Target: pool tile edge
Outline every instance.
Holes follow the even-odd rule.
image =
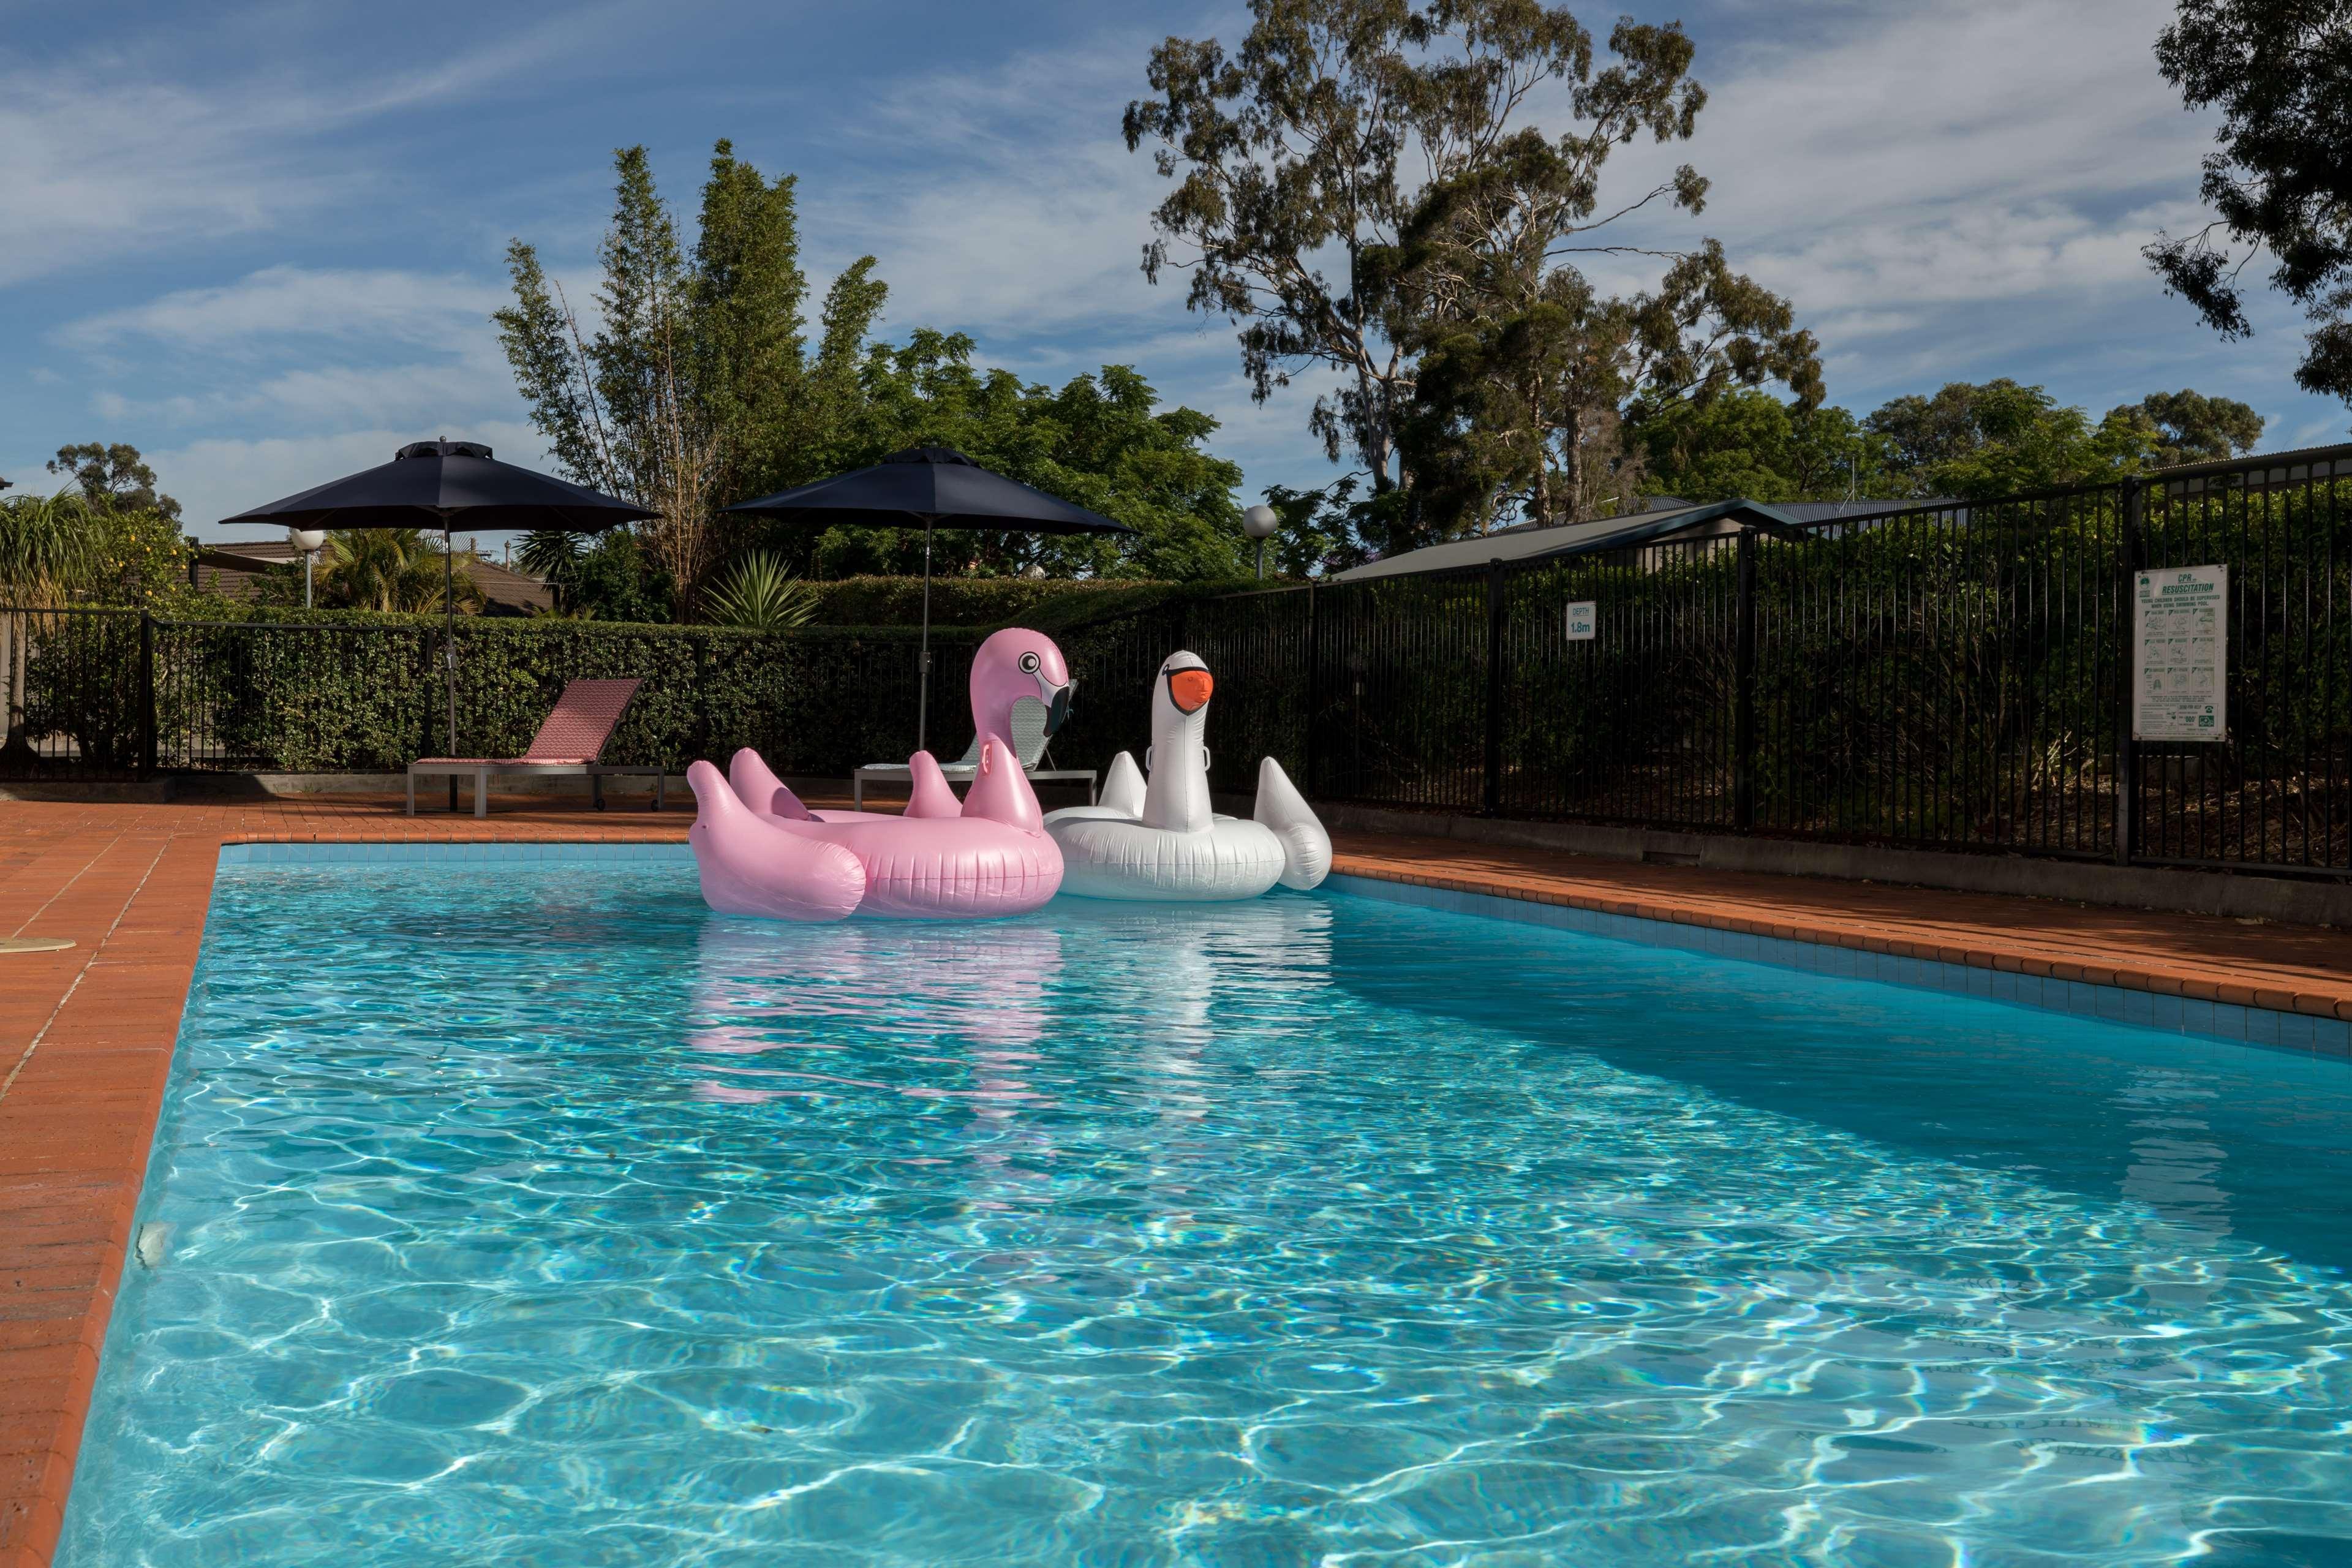
[[[123,1270],[215,876],[215,845],[181,836],[125,835],[99,849],[69,883],[85,907],[79,945],[67,954],[74,973],[55,1009],[12,1065],[0,1100],[0,1210],[12,1217],[0,1237],[0,1568],[46,1568],[57,1545],[106,1333]],[[173,914],[193,910],[193,923]]]
[[[2298,1050],[2352,1061],[2352,1021],[2294,1005],[2305,999],[2248,987],[2203,987],[2244,998],[2193,995],[2183,979],[2159,971],[2070,965],[2009,952],[1938,947],[1932,957],[1912,951],[1921,945],[1832,929],[1745,921],[1731,917],[1512,888],[1402,875],[1357,865],[1335,869],[1325,886],[1342,893],[1545,926],[1844,978],[1870,980],[2179,1033]]]
[[[691,864],[691,850],[679,840],[546,839],[496,841],[457,839],[365,841],[257,839],[223,843],[218,862],[223,868],[275,866],[428,865],[462,868],[491,864],[541,863],[560,859],[568,864]]]

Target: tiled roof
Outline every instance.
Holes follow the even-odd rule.
[[[255,577],[262,571],[299,561],[299,552],[282,538],[248,542],[203,545],[191,570],[193,584],[202,591],[235,597],[251,597],[256,591]],[[523,615],[553,609],[553,595],[543,582],[488,560],[477,559],[466,568],[493,615]]]

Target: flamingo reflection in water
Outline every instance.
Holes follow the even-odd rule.
[[[1230,1157],[1229,1128],[1202,1128],[1218,1109],[1222,1081],[1245,1072],[1263,1085],[1272,1068],[1219,1051],[1229,1024],[1246,1016],[1258,1030],[1277,1016],[1314,1028],[1310,994],[1329,984],[1329,910],[1319,900],[1283,895],[1244,903],[1172,905],[1063,900],[1045,916],[978,925],[848,924],[810,929],[719,917],[702,929],[688,1035],[698,1098],[740,1106],[800,1101],[829,1112],[793,1125],[793,1137],[831,1136],[898,1164],[965,1163],[977,1183],[961,1200],[977,1211],[1036,1206],[1051,1200],[1054,1163],[1082,1141],[1087,1157],[1139,1164],[1151,1205],[1170,1210],[1187,1202],[1189,1164]],[[1067,1104],[1074,1093],[1115,1104]],[[964,1116],[925,1116],[923,1103]]]

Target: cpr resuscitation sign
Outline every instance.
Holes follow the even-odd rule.
[[[2226,683],[2228,566],[2216,564],[2147,571],[2137,574],[2133,625],[2133,737],[2141,741],[2221,741],[2227,738]]]

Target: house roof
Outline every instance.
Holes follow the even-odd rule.
[[[1479,566],[1493,561],[1518,562],[1572,555],[1710,532],[1735,531],[1743,521],[1757,521],[1781,527],[1795,527],[1796,521],[1758,503],[1735,501],[1694,505],[1570,524],[1519,525],[1388,556],[1331,575],[1332,582],[1350,582]]]
[[[1634,545],[1731,533],[1747,525],[1767,531],[1819,531],[1821,524],[1849,516],[1864,519],[1894,510],[1956,503],[1941,500],[1759,503],[1743,499],[1698,504],[1673,497],[1654,497],[1649,510],[1622,516],[1567,524],[1519,524],[1376,560],[1330,575],[1331,582],[1347,582],[1479,566],[1493,561],[1519,562],[1579,555]]]
[[[258,589],[255,580],[259,573],[299,562],[300,552],[283,538],[200,546],[191,568],[191,584],[201,590],[233,597],[252,597]],[[547,612],[555,608],[552,593],[543,582],[488,560],[477,559],[467,569],[484,599],[488,614],[511,616]]]

